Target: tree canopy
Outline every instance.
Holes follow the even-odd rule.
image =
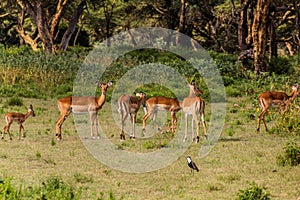
[[[99,1],[93,0],[76,0],[72,1],[62,0],[45,1],[41,0],[6,0],[0,2],[0,42],[7,46],[14,45],[30,45],[33,50],[42,50],[46,53],[54,54],[58,50],[65,51],[69,45],[92,46],[97,42],[102,41],[121,31],[139,27],[162,27],[178,31],[187,35],[199,42],[203,47],[220,52],[239,53],[240,60],[250,59],[254,61],[254,70],[258,73],[267,70],[267,65],[271,58],[280,54],[292,55],[300,52],[300,4],[298,0],[283,1],[279,0],[211,0],[207,1],[185,0],[103,0]]]

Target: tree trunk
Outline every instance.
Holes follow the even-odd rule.
[[[73,42],[73,46],[76,46],[77,40],[81,30],[81,27],[79,27],[77,31]]]
[[[70,20],[68,29],[66,31],[63,36],[59,49],[62,50],[66,51],[67,48],[72,35],[74,32],[80,16],[84,9],[86,5],[86,0],[83,0],[78,6],[72,17],[72,19]]]
[[[299,55],[300,53],[300,7],[299,7],[297,2],[299,1],[295,0],[294,0],[293,5],[294,3],[294,8],[296,11],[296,20],[295,24],[296,32],[295,39],[296,37],[295,41],[296,39],[296,50],[298,53]]]
[[[249,48],[246,41],[247,38],[249,33],[248,30],[248,9],[251,2],[249,1],[251,0],[242,0],[240,1],[241,7],[241,9],[239,17],[238,28],[238,41],[240,50],[246,50]]]
[[[51,24],[51,26],[50,33],[53,39],[54,39],[55,34],[55,30],[58,25],[61,18],[62,12],[68,0],[59,0],[59,1],[56,8],[56,12],[53,17]]]
[[[269,25],[269,53],[269,61],[270,61],[272,57],[277,57],[278,55],[278,51],[277,47],[276,36],[275,27],[272,21],[271,21]]]
[[[186,32],[185,33],[186,26],[185,28],[186,24],[186,0],[181,0],[181,7],[179,17],[179,23],[178,30],[179,32],[185,34]],[[181,41],[181,38],[179,33],[176,38],[176,44],[178,45],[182,45],[183,41]]]
[[[19,30],[21,31],[23,30],[24,32],[23,25],[24,21],[25,11],[23,8],[22,10],[19,17],[18,18],[17,31],[19,32]],[[22,38],[20,33],[19,33],[20,45],[20,46],[24,45],[25,41],[24,42],[23,36]],[[37,43],[36,46],[34,47],[37,47]]]
[[[37,41],[38,39],[38,37],[35,38],[37,39],[33,39],[28,35],[26,34],[24,29],[23,27],[25,11],[26,10],[22,9],[21,14],[18,20],[17,31],[19,35],[20,39],[20,44],[21,46],[23,42],[24,42],[29,45],[30,45],[33,50],[33,51],[37,51],[39,50]]]
[[[46,53],[50,53],[50,54],[54,53],[53,44],[53,40],[50,34],[47,24],[47,22],[45,21],[42,9],[42,4],[39,0],[36,4],[36,22],[40,38],[42,42],[43,48]]]
[[[263,72],[267,71],[267,61],[265,56],[267,43],[267,21],[269,13],[268,11],[271,0],[258,0],[257,2],[256,11],[254,16],[254,20],[252,28],[252,34],[254,49],[254,64],[255,72],[258,76],[261,72]]]

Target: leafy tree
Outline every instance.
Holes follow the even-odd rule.
[[[33,50],[40,50],[39,41],[41,41],[42,45],[44,51],[48,53],[55,53],[55,48],[54,41],[57,34],[59,30],[58,27],[61,20],[63,16],[64,10],[74,10],[69,20],[68,28],[66,30],[59,45],[59,49],[66,50],[69,43],[71,37],[74,32],[80,16],[85,8],[87,3],[86,0],[77,1],[73,2],[68,2],[68,0],[57,0],[53,2],[44,1],[38,0],[8,0],[6,5],[5,10],[10,11],[14,11],[13,15],[14,21],[17,25],[16,29],[21,39],[27,44],[31,46]]]

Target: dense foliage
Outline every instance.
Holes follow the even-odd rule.
[[[248,188],[243,190],[241,190],[239,191],[238,196],[238,200],[270,200],[270,194],[266,188],[267,187],[261,187],[254,183]]]
[[[17,200],[34,199],[41,200],[45,199],[52,200],[56,199],[67,200],[73,200],[80,199],[81,191],[81,189],[77,190],[72,187],[64,182],[62,180],[60,177],[53,176],[48,179],[40,185],[39,186],[29,187],[24,186],[16,187],[12,182],[11,177],[1,181],[0,184],[0,198],[3,200]]]
[[[292,141],[290,141],[286,143],[284,147],[284,152],[280,155],[277,157],[277,161],[280,166],[298,166],[300,163],[300,146],[298,146],[296,142]]]
[[[8,97],[18,96],[19,97],[31,97],[38,98],[57,97],[64,95],[72,94],[74,80],[78,70],[82,65],[91,49],[85,48],[71,48],[70,51],[64,52],[54,56],[50,55],[46,55],[41,52],[35,52],[24,46],[20,48],[13,47],[4,49],[3,45],[0,49],[0,92],[1,96]],[[244,69],[239,61],[238,62],[235,55],[224,53],[217,53],[214,51],[210,51],[210,55],[222,76],[224,84],[226,88],[227,95],[232,96],[257,95],[258,92],[265,90],[278,90],[289,91],[290,85],[297,81],[300,71],[298,63],[300,58],[296,56],[288,58],[280,57],[276,60],[274,58],[274,64],[271,72],[258,77],[250,70]],[[147,50],[137,50],[129,53],[117,59],[105,72],[100,81],[117,81],[130,69],[134,67],[150,63],[162,64],[171,67],[188,80],[195,79],[204,92],[203,97],[209,97],[209,93],[205,82],[202,78],[203,74],[199,74],[188,62],[174,54],[169,52],[159,51],[152,48]],[[162,91],[161,86],[148,85],[140,89],[148,93],[149,96],[162,95],[169,96],[173,95],[171,91],[161,94],[154,91]],[[202,67],[204,74],[209,63],[198,60],[196,64]],[[285,65],[285,70],[278,70],[277,66],[281,66]],[[152,87],[157,87],[157,90],[153,90]]]

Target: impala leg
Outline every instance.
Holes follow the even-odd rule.
[[[123,116],[122,123],[122,131],[121,140],[125,140],[125,136],[124,129],[125,122],[128,117],[128,112],[125,112],[125,115]]]
[[[158,131],[162,130],[161,129],[161,127],[158,127],[160,126],[156,123],[157,113],[158,112],[156,109],[154,112],[153,110],[152,119],[153,127],[157,127]]]
[[[193,113],[192,129],[192,133],[193,141],[195,141],[195,143],[199,143],[199,121],[197,117],[197,113]],[[194,136],[194,122],[196,125],[196,130],[197,136],[195,140]]]
[[[11,141],[12,139],[10,131],[10,128],[11,124],[10,122],[7,126],[7,132],[10,138]]]
[[[24,130],[24,126],[21,124],[20,123],[19,134],[19,141],[22,137],[22,141],[25,137]]]
[[[183,142],[186,142],[187,138],[188,126],[188,114],[185,114],[185,134]]]
[[[61,140],[62,138],[61,133],[61,129],[62,125],[71,112],[70,110],[69,112],[65,113],[61,113],[60,117],[59,118],[56,123],[56,138],[57,140]]]
[[[5,125],[2,130],[2,135],[1,139],[4,139],[4,135],[7,128],[7,125]]]
[[[125,116],[123,110],[118,111],[120,112],[121,126],[120,140],[122,141],[125,140],[124,127],[125,120],[127,119],[128,115],[128,114],[129,113],[125,112]]]
[[[205,115],[203,111],[201,114],[202,125],[203,123],[204,135],[205,139],[207,139],[208,138],[207,133],[206,124],[205,119]]]
[[[95,121],[96,127],[95,125],[96,131],[96,135],[98,139],[100,138],[99,134],[99,130],[98,125],[99,127],[98,115],[96,111],[95,116]]]
[[[146,123],[147,119],[149,118],[153,111],[152,109],[149,109],[148,113],[145,115],[144,114],[143,121],[143,131],[145,131]]]
[[[171,132],[175,132],[175,129],[177,120],[176,116],[176,112],[173,111],[171,112],[172,120]]]
[[[10,138],[11,141],[12,139],[10,132],[10,125],[12,124],[8,124],[6,125],[5,125],[2,131],[2,138],[0,139],[4,139],[4,135],[6,131],[7,132]]]
[[[92,111],[88,114],[90,114],[90,118],[91,132],[91,137],[94,138],[96,137],[94,136],[97,136],[98,138],[98,132],[97,128],[98,130],[97,119],[97,113],[94,111]],[[96,135],[94,133],[95,131],[96,133]]]
[[[158,112],[156,109],[153,113],[152,122],[154,127],[156,128],[157,126],[157,130],[159,131],[163,130],[162,129],[159,125],[156,120],[158,113]]]
[[[265,128],[266,132],[268,132],[268,130],[265,120],[264,116],[263,119],[262,118]]]
[[[267,111],[268,110],[263,110],[259,116],[258,119],[258,123],[257,130],[259,133],[260,129],[260,124],[262,119],[265,125],[266,129],[267,131],[267,129],[264,118],[265,114]]]
[[[136,121],[136,113],[133,113],[132,116],[132,134],[131,138],[134,139],[135,139],[135,135]]]
[[[56,123],[56,138],[57,140],[61,140],[62,139],[61,134],[61,129],[62,125],[66,118],[66,115],[65,114],[61,114],[59,118]]]

